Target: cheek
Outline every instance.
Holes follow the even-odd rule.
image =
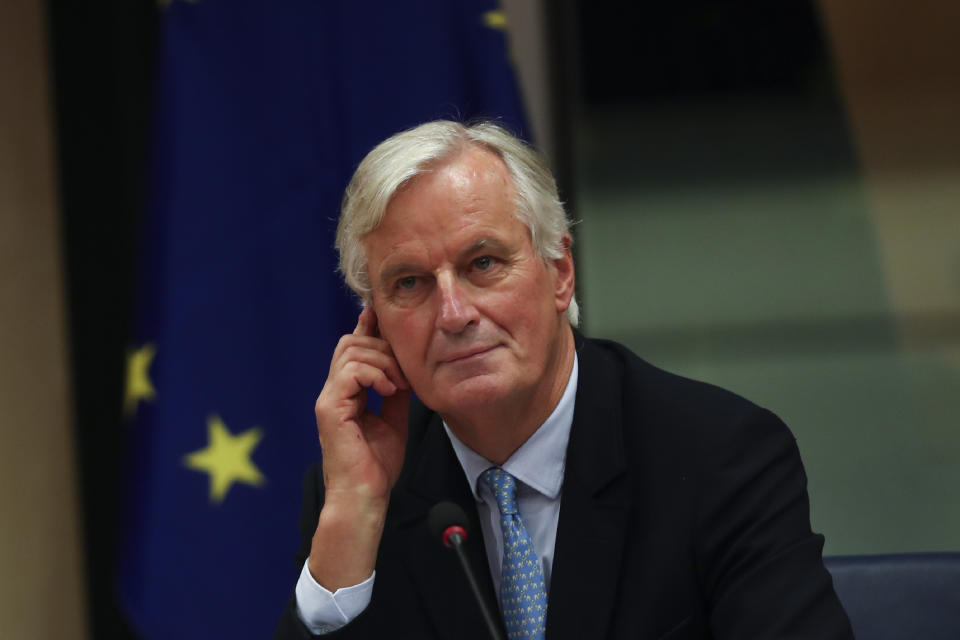
[[[531,280],[523,287],[516,287],[508,290],[507,294],[498,306],[498,313],[507,326],[513,326],[517,331],[534,332],[543,332],[545,319],[555,312],[551,297],[549,301],[546,296],[546,289],[537,280]]]
[[[399,363],[405,370],[415,365],[418,361],[418,355],[425,349],[429,331],[424,328],[422,319],[418,318],[416,313],[405,312],[385,314],[380,321],[380,330],[382,337],[389,342]]]

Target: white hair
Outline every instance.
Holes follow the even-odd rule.
[[[486,122],[470,125],[441,120],[423,124],[390,137],[370,151],[358,167],[345,191],[336,236],[336,247],[339,252],[339,268],[349,286],[369,304],[372,290],[361,240],[381,223],[391,199],[401,187],[439,162],[452,157],[468,146],[476,146],[494,153],[505,163],[513,182],[516,202],[515,215],[529,230],[534,251],[545,261],[562,258],[567,248],[564,244],[564,235],[569,236],[570,224],[558,196],[554,178],[537,152],[496,124]],[[571,325],[577,326],[580,312],[573,296],[565,314]]]

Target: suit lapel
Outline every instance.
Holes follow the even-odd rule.
[[[626,470],[621,419],[621,381],[616,374],[617,362],[605,362],[608,356],[577,334],[579,377],[573,423],[568,447],[559,521],[548,601],[547,639],[601,638],[606,634],[615,602],[625,539],[629,500],[624,474]]]
[[[441,501],[455,502],[468,516],[467,554],[476,578],[494,615],[499,615],[474,499],[461,466],[444,431],[439,416],[433,415],[421,441],[408,462],[410,475],[406,490],[395,496],[395,521],[401,549],[409,550],[404,560],[406,567],[421,595],[421,601],[440,638],[488,639],[484,621],[453,550],[445,548],[439,540],[433,540],[427,531],[426,516],[432,506]]]

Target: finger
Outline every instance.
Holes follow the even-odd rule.
[[[361,314],[361,321],[365,323],[363,328],[372,336],[381,341],[386,347],[385,353],[391,356],[397,364],[396,369],[396,376],[391,377],[400,389],[411,389],[410,385],[397,360],[393,352],[392,347],[388,341],[382,337],[379,328],[379,320],[374,309],[370,306],[366,306]],[[361,323],[358,322],[358,328]]]
[[[388,348],[387,352],[353,345],[346,348],[340,359],[334,366],[334,376],[337,371],[351,362],[362,362],[380,368],[398,388],[405,389],[409,386],[396,360]]]
[[[400,388],[409,388],[409,384],[398,363],[389,344],[383,339],[349,334],[341,337],[338,343],[332,358],[328,375],[328,379],[335,377],[346,364],[353,360],[357,360],[380,366],[385,370],[392,381]]]
[[[394,394],[397,389],[386,377],[381,370],[362,363],[352,363],[344,376],[325,387],[315,403],[315,410],[318,432],[322,443],[325,439],[324,435],[343,433],[340,429],[352,422],[356,428],[360,422],[366,410],[366,388],[372,388],[385,397]]]
[[[384,340],[380,338],[350,334],[341,336],[331,358],[331,369],[333,369],[342,357],[345,351],[352,346],[357,346],[376,350],[392,356],[392,350],[389,344]]]
[[[317,409],[328,416],[343,415],[343,409],[349,407],[348,417],[354,417],[365,410],[362,402],[358,403],[360,392],[365,388],[372,387],[382,394],[391,394],[396,391],[397,387],[380,367],[372,364],[354,360],[347,363],[338,369],[334,375],[329,376],[318,398]]]
[[[373,388],[383,396],[392,395],[398,388],[380,367],[358,361],[352,361],[344,366],[342,373],[334,383],[333,392],[333,397],[342,399],[353,398],[365,388]]]
[[[372,308],[365,305],[358,318],[358,322],[353,334],[358,336],[379,337],[376,330],[377,324],[377,319],[375,313]]]

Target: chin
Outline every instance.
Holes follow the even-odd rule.
[[[510,384],[495,373],[479,375],[437,386],[431,396],[432,403],[424,400],[428,406],[439,413],[444,414],[448,413],[455,414],[467,411],[487,409],[508,397],[514,386]]]

